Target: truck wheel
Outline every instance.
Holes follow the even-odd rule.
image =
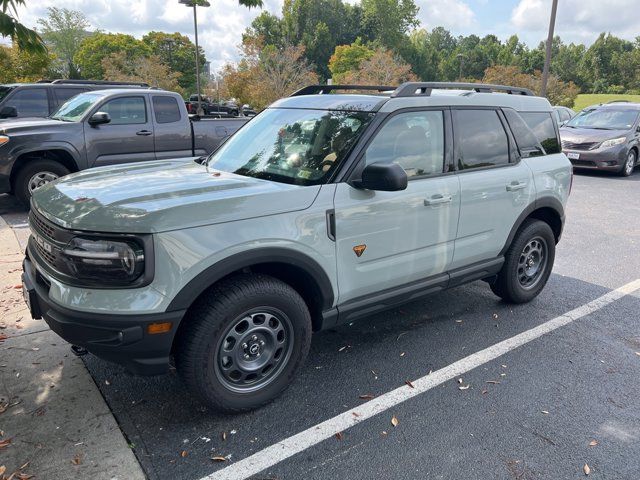
[[[312,329],[310,313],[303,299],[294,289],[282,281],[266,275],[242,274],[224,281],[207,292],[190,310],[188,316],[184,318],[184,329],[179,334],[175,350],[175,359],[178,372],[190,389],[207,404],[219,410],[230,412],[238,412],[254,409],[271,401],[283,392],[300,369],[308,353]]]
[[[68,174],[69,170],[63,165],[53,160],[47,159],[34,159],[27,162],[18,172],[15,178],[13,189],[15,195],[25,206],[29,206],[31,195],[33,191],[41,186]]]
[[[552,270],[555,256],[555,237],[549,225],[542,221],[534,219],[528,219],[523,224],[516,235],[505,256],[505,262],[496,280],[491,286],[492,291],[506,302],[515,303],[523,303],[528,302],[535,298],[545,286]]]
[[[633,172],[636,164],[637,158],[636,151],[632,149],[628,153],[626,160],[618,174],[625,177],[630,176]]]

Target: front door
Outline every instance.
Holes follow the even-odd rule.
[[[389,289],[394,290],[398,287],[446,272],[451,262],[458,220],[460,198],[457,175],[444,174],[450,143],[449,113],[441,110],[401,112],[389,118],[377,133],[360,160],[365,164],[384,162],[396,162],[404,168],[409,178],[408,187],[405,191],[387,192],[356,189],[347,183],[337,184],[334,204],[335,208],[337,263],[340,304]]]
[[[154,128],[146,95],[117,97],[108,100],[97,108],[94,113],[98,111],[109,113],[112,122],[93,127],[85,120],[84,130],[87,153],[87,164],[92,167],[132,162],[155,160],[154,141]]]

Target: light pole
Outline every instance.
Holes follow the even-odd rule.
[[[459,70],[459,81],[461,81],[462,80],[463,66],[465,55],[461,53],[459,53],[458,55],[457,53],[457,57],[460,61]]]
[[[206,0],[179,0],[179,3],[183,4],[189,7],[193,7],[195,40],[195,54],[196,76],[197,102],[197,110],[196,112],[199,116],[204,114],[201,104],[201,88],[200,83],[199,60],[198,32],[197,27],[197,6],[206,7],[210,7],[210,3]]]
[[[559,0],[553,0],[547,41],[546,46],[546,50],[545,61],[543,71],[541,90],[540,94],[542,97],[546,97],[547,91],[547,86],[549,74],[551,57],[552,51],[552,46],[558,1]]]

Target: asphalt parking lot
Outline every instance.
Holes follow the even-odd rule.
[[[559,479],[584,478],[587,464],[590,478],[640,479],[640,411],[638,379],[640,372],[640,291],[624,296],[609,293],[640,278],[640,171],[628,179],[594,173],[575,176],[563,238],[558,248],[554,273],[542,294],[532,303],[515,307],[501,303],[481,281],[315,336],[305,369],[283,396],[258,412],[234,416],[221,415],[192,400],[175,374],[149,378],[132,377],[118,367],[89,356],[83,358],[149,478],[199,480],[204,478],[307,479],[344,478],[433,479]],[[6,196],[0,198],[0,213],[19,233],[19,238],[27,239],[26,215]],[[530,334],[558,324],[565,324],[548,333]]]

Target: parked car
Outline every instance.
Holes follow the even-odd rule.
[[[38,117],[42,118],[47,117],[57,110],[64,103],[75,95],[89,91],[110,88],[119,88],[150,87],[144,83],[131,83],[85,80],[64,80],[60,79],[49,82],[4,84],[0,86],[0,119],[8,120],[18,118]]]
[[[255,109],[249,105],[248,104],[244,104],[241,109],[241,114],[244,116],[248,116],[253,117],[253,116],[257,115],[257,113]]]
[[[328,94],[340,86],[311,86],[273,104],[242,128],[203,163],[170,160],[100,168],[70,175],[34,191],[30,220],[32,231],[24,263],[23,290],[33,317],[42,318],[64,339],[142,375],[168,372],[170,356],[187,385],[209,405],[237,412],[261,406],[282,392],[302,366],[309,349],[312,332],[340,325],[446,288],[481,279],[489,282],[494,293],[508,302],[528,302],[539,294],[549,278],[563,227],[572,174],[571,162],[560,151],[551,104],[525,89],[477,84],[437,83],[407,83],[397,87],[355,87],[381,94]],[[537,128],[530,130],[523,115]]]
[[[249,120],[245,118],[216,119],[195,121],[190,120],[181,97],[176,93],[152,89],[119,89],[87,92],[73,97],[49,118],[19,120],[0,124],[0,193],[12,192],[27,206],[33,190],[61,176],[87,168],[129,162],[140,162],[158,159],[205,155],[213,151],[220,143]]]
[[[576,112],[570,108],[563,106],[554,106],[553,109],[556,114],[556,118],[559,125],[563,125],[564,124],[576,115]]]
[[[232,101],[222,102],[215,102],[208,98],[209,97],[200,96],[200,103],[205,115],[223,114],[236,117],[239,116],[240,109],[237,103]],[[198,94],[190,96],[189,101],[185,103],[187,110],[190,114],[196,114],[198,105]]]
[[[638,156],[640,148],[640,103],[634,103],[617,101],[586,108],[562,127],[560,131],[563,150],[575,168],[611,171],[623,176],[630,176],[638,162]]]

